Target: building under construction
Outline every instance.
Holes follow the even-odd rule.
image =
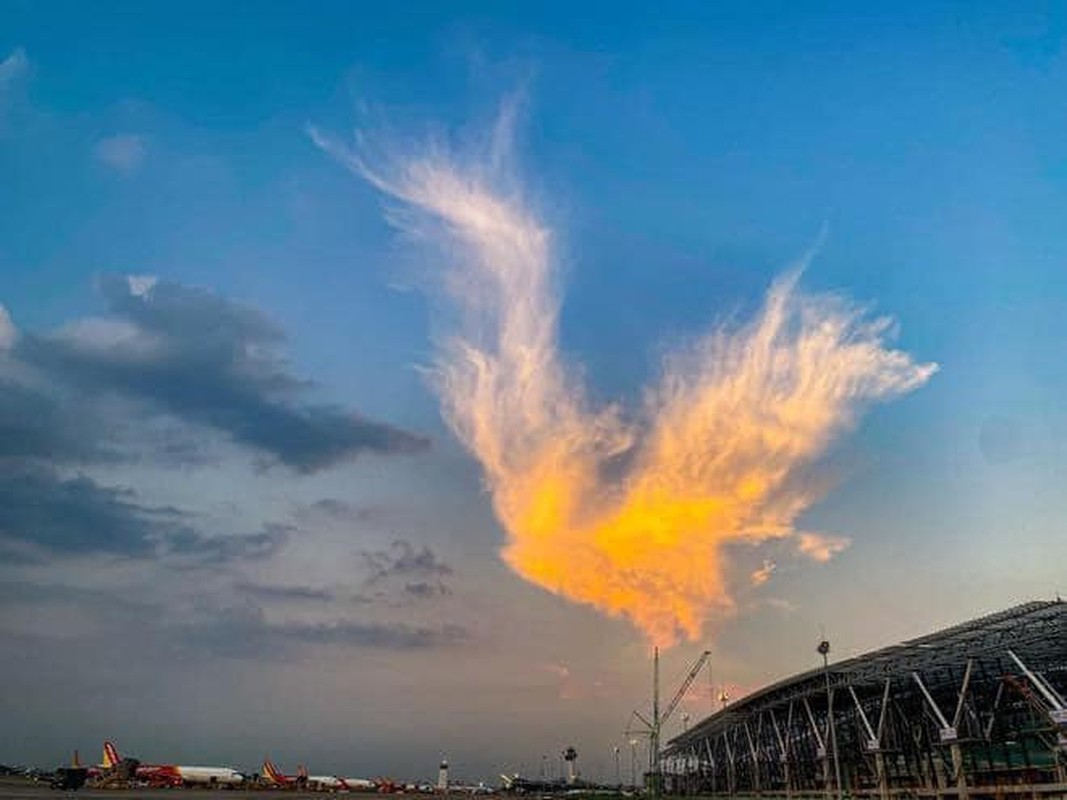
[[[956,797],[1067,796],[1067,603],[1057,601],[1033,602],[781,681],[720,710],[668,743],[663,755],[665,790],[677,794],[804,796],[812,794],[879,797]]]

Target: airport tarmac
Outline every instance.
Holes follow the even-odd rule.
[[[44,798],[69,798],[73,800],[321,800],[332,797],[369,798],[379,795],[363,795],[352,793],[334,795],[322,792],[306,792],[291,790],[199,789],[195,788],[183,789],[100,789],[84,788],[74,792],[55,791],[45,783],[2,781],[0,785],[0,800],[40,800]],[[425,800],[430,795],[404,794],[405,800]]]

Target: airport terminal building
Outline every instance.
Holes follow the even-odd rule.
[[[1030,603],[789,678],[725,707],[668,743],[663,759],[665,790],[675,794],[808,796],[821,795],[881,798],[918,797],[952,797],[967,800],[982,797],[1067,797],[1067,603],[1057,600]]]

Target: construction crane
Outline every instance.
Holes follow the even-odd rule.
[[[689,672],[662,715],[659,711],[659,654],[657,646],[654,650],[653,704],[652,720],[647,720],[639,711],[633,710],[626,732],[628,737],[638,733],[649,737],[649,755],[651,779],[649,786],[649,797],[657,797],[660,789],[660,735],[663,725],[669,720],[701,670],[711,655],[710,649],[703,651]],[[643,724],[645,730],[634,730],[631,726],[635,717]]]
[[[688,691],[692,684],[711,655],[711,650],[705,650],[701,654],[689,672],[663,714],[660,721],[661,725],[666,723],[678,706]]]

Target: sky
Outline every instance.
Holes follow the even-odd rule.
[[[475,780],[556,770],[558,752],[573,744],[585,775],[611,780],[631,709],[649,706],[651,646],[663,646],[664,695],[670,697],[701,650],[711,648],[711,677],[698,680],[666,732],[709,712],[722,686],[734,698],[817,663],[820,638],[842,658],[1063,589],[1062,481],[1067,473],[1067,103],[1067,14],[1059,3],[997,4],[669,4],[652,15],[638,5],[365,3],[97,4],[10,2],[0,6],[0,679],[0,763],[58,764],[76,747],[95,756],[105,736],[144,761],[225,764],[253,770],[267,753],[284,769],[427,779],[446,754],[456,775]]]

